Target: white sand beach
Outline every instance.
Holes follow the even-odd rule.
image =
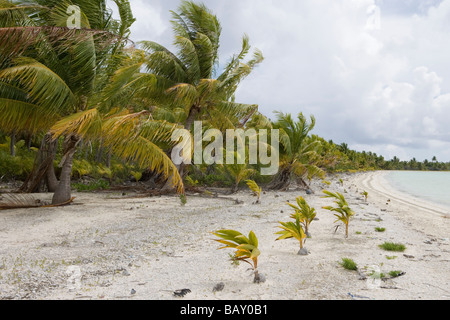
[[[182,207],[179,198],[170,196],[143,198],[130,198],[117,192],[77,193],[75,203],[67,207],[10,210],[0,211],[0,299],[119,299],[160,300],[182,299],[193,300],[326,300],[371,299],[450,300],[450,213],[444,208],[435,207],[397,192],[387,185],[382,172],[341,175],[344,185],[340,185],[337,177],[327,179],[333,183],[329,186],[318,181],[314,183],[312,196],[300,190],[263,193],[260,205],[252,204],[255,200],[250,191],[244,190],[229,197],[243,201],[240,205],[229,199],[190,196],[186,205]],[[255,285],[247,264],[233,265],[229,259],[230,250],[217,250],[219,246],[211,232],[220,229],[234,229],[246,234],[253,230],[258,237],[261,254],[259,258],[259,270],[267,279],[265,283]],[[313,222],[310,229],[312,237],[306,241],[309,256],[298,256],[299,245],[297,240],[276,241],[279,221],[288,221],[292,212],[286,201],[295,202],[296,196],[303,196],[318,212],[318,221]],[[335,217],[322,206],[333,204],[331,200],[322,198],[322,188],[343,192],[356,215],[350,224],[350,236],[345,240],[343,227],[335,233]],[[388,252],[378,247],[385,242],[403,243],[407,249],[403,252]],[[351,258],[357,263],[360,272],[345,270],[339,263],[342,258]],[[173,297],[173,291],[184,288],[192,290],[183,298]],[[389,271],[401,271],[405,274],[396,278],[389,278]],[[371,270],[385,274],[385,279],[370,276]],[[223,291],[212,292],[217,283],[224,283]],[[364,189],[370,194],[366,203],[361,193]],[[376,227],[385,228],[385,232],[376,232]],[[51,195],[38,195],[49,199]]]

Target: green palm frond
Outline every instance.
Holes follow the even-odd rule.
[[[346,229],[346,237],[348,237],[348,228],[350,221],[355,214],[355,213],[349,206],[345,198],[340,192],[333,193],[329,191],[325,190],[322,192],[326,195],[322,198],[330,198],[334,199],[335,207],[327,206],[323,207],[323,209],[328,210],[332,212],[336,212],[335,217],[337,218],[336,222],[341,221],[345,225]]]
[[[189,83],[197,83],[200,79],[202,73],[200,64],[199,59],[196,48],[193,42],[189,39],[178,35],[175,39],[175,44],[178,48],[178,56],[181,61],[183,65],[187,67],[187,74],[189,78]]]
[[[76,99],[74,94],[71,89],[63,79],[46,66],[31,58],[21,58],[16,60],[16,65],[0,71],[0,79],[8,83],[12,83],[26,91],[31,101],[42,106],[44,112],[55,113],[64,112],[70,110],[75,104]]]
[[[36,20],[39,19],[39,15],[36,13],[43,13],[49,9],[44,6],[32,2],[20,4],[14,4],[12,1],[2,0],[0,2],[0,28],[4,28],[18,26],[29,26],[36,25]]]
[[[279,228],[282,229],[282,230],[274,234],[279,235],[281,236],[275,240],[277,241],[294,238],[298,240],[300,244],[300,247],[303,248],[303,244],[305,239],[306,239],[306,235],[302,225],[300,215],[298,214],[296,215],[295,216],[295,222],[289,221],[291,222],[279,222],[280,224]]]
[[[173,96],[174,99],[177,99],[183,101],[183,104],[190,107],[191,105],[195,103],[199,96],[199,94],[196,87],[190,84],[186,83],[182,83],[174,86],[170,88],[166,91],[169,95]]]
[[[211,233],[220,238],[214,241],[218,242],[224,246],[218,249],[225,249],[230,248],[236,250],[233,260],[243,261],[249,263],[256,270],[258,265],[257,264],[257,260],[261,253],[258,247],[258,239],[253,231],[250,232],[248,238],[238,231],[232,230],[221,230]]]
[[[103,129],[104,144],[112,150],[115,154],[124,159],[136,163],[140,168],[147,169],[163,174],[167,178],[172,177],[172,184],[177,187],[178,192],[183,193],[184,189],[182,179],[176,167],[158,143],[170,143],[173,130],[177,127],[164,121],[155,121],[151,119],[142,119],[148,112],[144,112],[122,115],[115,117],[111,117],[104,122]]]
[[[247,180],[246,182],[250,190],[254,192],[256,194],[257,198],[257,203],[261,202],[260,201],[261,193],[262,193],[262,189],[255,181],[251,180]]]
[[[57,117],[49,114],[43,117],[42,114],[45,114],[38,105],[18,100],[15,100],[0,98],[0,127],[2,131],[10,133],[13,132],[26,132],[33,135],[46,130],[56,121]]]
[[[101,116],[97,108],[91,109],[74,114],[71,115],[62,119],[52,126],[51,131],[54,139],[64,135],[76,135],[84,139],[91,139],[93,138],[98,139],[101,137],[102,129],[102,121]]]

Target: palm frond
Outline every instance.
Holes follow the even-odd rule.
[[[51,127],[51,131],[54,140],[55,139],[63,135],[76,135],[84,139],[94,138],[98,139],[101,137],[102,129],[102,120],[97,108],[93,108],[88,110],[77,113],[64,118]]]
[[[46,66],[31,58],[21,58],[16,60],[16,65],[0,71],[0,79],[6,82],[16,84],[27,91],[31,101],[42,106],[44,111],[51,113],[63,112],[68,110],[74,106],[76,99],[71,89],[67,86],[66,82],[50,69]]]

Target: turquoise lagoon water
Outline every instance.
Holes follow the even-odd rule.
[[[432,202],[450,208],[450,172],[432,172],[410,171],[393,171],[388,173],[385,177],[392,186],[399,191],[406,193],[424,200]]]

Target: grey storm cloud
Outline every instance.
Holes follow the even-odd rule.
[[[205,4],[218,16],[223,28],[220,53],[222,65],[239,49],[244,32],[248,34],[253,46],[262,50],[266,59],[242,84],[237,94],[237,101],[259,104],[261,112],[272,118],[275,110],[296,114],[302,112],[307,115],[314,114],[317,119],[316,133],[337,143],[347,142],[352,148],[375,152],[389,158],[397,156],[406,160],[414,157],[419,160],[436,156],[442,160],[450,161],[450,127],[447,122],[450,117],[450,27],[450,0],[304,0],[203,0]],[[173,40],[170,24],[170,10],[176,10],[180,2],[176,0],[130,0],[137,21],[132,30],[132,39],[136,41],[145,40],[156,41],[170,48]]]

